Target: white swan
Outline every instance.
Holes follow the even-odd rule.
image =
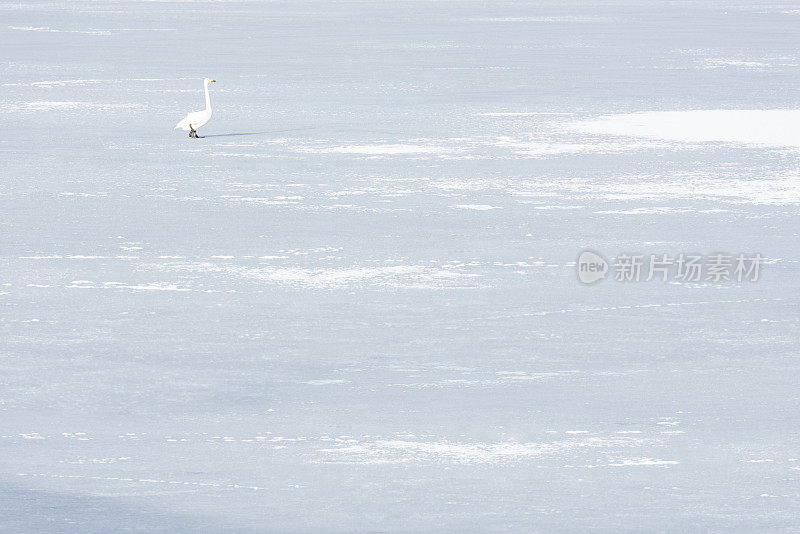
[[[190,132],[189,137],[196,138],[203,136],[198,136],[196,130],[207,123],[210,119],[212,115],[212,111],[209,93],[209,83],[215,82],[215,79],[205,78],[204,82],[206,109],[188,113],[186,117],[177,124],[174,129],[180,129]]]

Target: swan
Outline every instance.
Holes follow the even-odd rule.
[[[175,126],[174,130],[180,129],[190,132],[189,137],[194,138],[203,137],[197,135],[196,130],[207,123],[210,119],[212,115],[212,110],[209,93],[209,84],[217,81],[210,78],[204,78],[204,84],[206,108],[201,111],[190,112]]]

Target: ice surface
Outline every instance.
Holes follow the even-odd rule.
[[[789,2],[347,2],[27,0],[0,3],[0,101],[2,177],[0,184],[0,530],[25,532],[200,531],[318,532],[795,531],[800,527],[798,404],[800,141],[800,7]],[[575,261],[585,248],[601,254],[761,253],[767,260],[757,283],[578,283]],[[185,113],[203,106],[202,77],[217,79],[210,91],[215,115],[196,140],[171,128]]]

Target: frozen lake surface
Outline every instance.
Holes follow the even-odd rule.
[[[800,4],[788,2],[318,2],[79,0],[62,2],[25,0],[0,3],[0,162],[0,531],[106,532],[115,530],[309,532],[796,531],[800,526],[800,307],[800,32]],[[604,255],[761,254],[766,260],[756,281],[578,282],[575,261],[585,248]],[[197,141],[171,129],[187,112],[203,108],[201,80],[210,76],[214,116]]]

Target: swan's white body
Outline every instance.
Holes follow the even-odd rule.
[[[209,93],[209,83],[216,81],[209,78],[204,78],[204,84],[206,108],[204,110],[200,111],[191,112],[175,126],[175,130],[179,129],[192,132],[209,122],[212,115],[212,110]]]

